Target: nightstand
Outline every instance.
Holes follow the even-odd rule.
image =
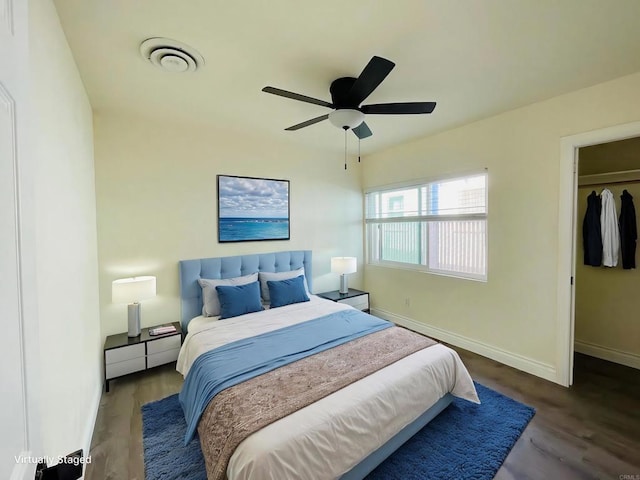
[[[108,336],[105,341],[104,348],[104,378],[107,392],[109,392],[109,380],[136,372],[145,370],[177,360],[182,342],[182,330],[179,322],[171,323],[176,327],[176,331],[167,334],[155,336],[148,335],[151,327],[142,329],[141,334],[136,337],[130,337],[125,333]]]
[[[338,303],[342,303],[350,305],[357,309],[361,310],[369,314],[370,305],[369,298],[369,293],[355,289],[349,288],[348,293],[342,294],[338,290],[320,293],[316,294],[318,296]]]

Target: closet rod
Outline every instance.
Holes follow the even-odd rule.
[[[636,184],[640,183],[640,180],[620,180],[620,181],[598,182],[599,183],[593,182],[589,182],[583,183],[579,181],[578,185],[579,187],[594,186],[602,186],[604,187],[612,185],[621,184]]]

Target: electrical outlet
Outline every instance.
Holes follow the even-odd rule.
[[[407,297],[405,299],[405,305],[406,307],[410,307],[410,299],[411,298]]]

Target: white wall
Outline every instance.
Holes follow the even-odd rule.
[[[117,278],[146,274],[157,276],[157,297],[142,302],[142,327],[180,320],[178,260],[297,249],[313,249],[313,292],[338,289],[338,276],[330,273],[330,256],[356,256],[362,261],[362,200],[360,182],[362,166],[352,162],[347,172],[343,169],[342,156],[301,149],[288,143],[253,137],[251,132],[227,132],[209,128],[162,122],[109,112],[95,112],[96,181],[98,224],[102,334],[107,335],[126,331],[126,305],[111,304],[111,282]],[[269,241],[219,244],[217,240],[217,174],[261,177],[290,180],[291,237],[290,241]],[[361,277],[353,274],[350,285],[357,287]]]
[[[558,377],[557,332],[559,319],[557,309],[559,239],[558,221],[561,137],[640,119],[640,73],[531,105],[366,157],[363,181],[364,188],[412,179],[489,168],[488,281],[483,283],[409,271],[369,266],[365,269],[365,286],[371,293],[372,305],[378,313],[411,325],[435,336],[546,378],[561,382]],[[410,298],[410,306],[405,305],[404,298]]]
[[[30,4],[30,61],[33,105],[32,146],[36,164],[35,188],[36,220],[36,254],[41,370],[40,406],[43,447],[41,454],[55,456],[65,454],[80,448],[88,449],[101,393],[101,361],[102,355],[98,303],[97,246],[93,149],[92,110],[63,32],[53,3],[49,0],[32,0]]]

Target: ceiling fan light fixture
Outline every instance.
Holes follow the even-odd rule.
[[[358,110],[354,109],[337,109],[329,114],[329,119],[331,123],[335,126],[339,128],[348,129],[352,129],[360,125],[364,121],[365,115]]]

